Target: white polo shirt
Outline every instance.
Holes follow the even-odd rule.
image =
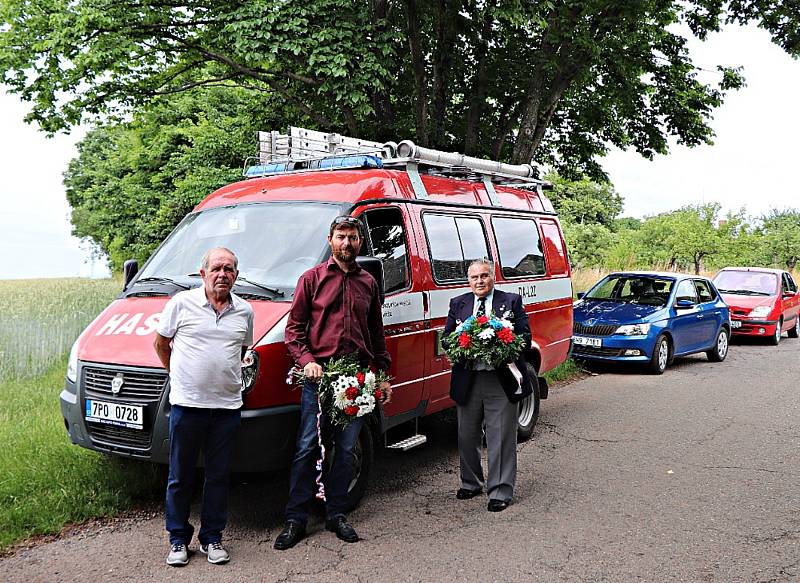
[[[172,351],[170,359],[170,391],[169,400],[171,404],[201,408],[237,409],[242,406],[241,389],[241,349],[253,343],[253,311],[251,306],[244,300],[231,293],[231,303],[218,315],[207,298],[204,286],[180,292],[171,298],[163,310],[157,331],[161,336],[172,339]]]

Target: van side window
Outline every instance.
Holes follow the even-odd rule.
[[[447,282],[466,281],[467,268],[473,260],[484,258],[491,259],[481,220],[477,218],[426,213],[422,217],[429,245],[432,263],[433,276],[437,282]]]
[[[716,298],[716,294],[712,291],[708,283],[702,280],[694,280],[695,287],[700,303],[708,302],[713,300]]]
[[[393,207],[387,207],[364,212],[367,225],[367,233],[372,255],[383,262],[385,293],[389,294],[406,288],[410,285],[408,261],[408,250],[403,222],[403,216],[400,209]]]
[[[532,220],[500,217],[493,217],[492,224],[498,248],[499,260],[501,264],[503,276],[509,278],[533,275],[542,275],[546,273],[544,255],[536,223]]]

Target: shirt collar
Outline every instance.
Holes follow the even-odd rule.
[[[491,311],[494,293],[495,289],[491,289],[493,290],[486,296],[486,309],[487,315]],[[480,299],[477,295],[473,294],[474,300],[473,308],[473,312],[477,311],[477,307],[479,304],[479,299]]]
[[[190,290],[190,294],[196,303],[202,307],[213,307],[206,295],[204,285],[202,285],[197,288]],[[244,300],[241,299],[232,292],[230,292],[230,306],[235,309],[239,307]]]
[[[326,268],[330,270],[331,269],[336,269],[343,273],[344,273],[336,262],[332,255],[326,263]],[[354,269],[346,273],[351,273],[360,271],[361,269],[360,265],[356,262],[354,266]]]

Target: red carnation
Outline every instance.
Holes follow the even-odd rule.
[[[345,395],[349,400],[353,400],[360,395],[360,391],[357,387],[351,386],[352,387],[348,387],[345,391]]]
[[[514,341],[514,334],[511,329],[503,327],[497,332],[497,336],[502,343],[508,344]]]
[[[478,324],[482,326],[488,323],[490,319],[486,316],[480,316],[476,318]]]
[[[382,398],[382,392],[380,389],[376,389],[374,393],[374,398],[378,401],[380,401]]]
[[[365,382],[365,375],[363,372],[359,371],[360,372],[357,372],[355,376],[357,381],[359,385],[363,386]]]
[[[344,408],[344,413],[349,416],[355,416],[359,411],[359,407],[355,405],[349,405]]]
[[[458,340],[459,346],[462,348],[468,348],[471,344],[472,342],[470,336],[466,333],[464,332],[459,335]]]

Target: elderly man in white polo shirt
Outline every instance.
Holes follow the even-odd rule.
[[[156,351],[170,378],[170,463],[166,497],[166,528],[169,532],[171,548],[166,561],[171,566],[181,566],[188,563],[188,546],[195,531],[189,520],[195,468],[200,451],[204,451],[205,471],[200,530],[198,536],[202,551],[213,564],[227,563],[230,556],[222,545],[222,533],[227,521],[228,488],[230,467],[236,435],[240,424],[241,392],[241,360],[247,348],[253,341],[253,311],[250,304],[230,292],[238,274],[238,262],[233,252],[224,248],[214,248],[205,253],[200,271],[203,285],[198,288],[181,292],[172,297],[163,310],[154,345]]]

